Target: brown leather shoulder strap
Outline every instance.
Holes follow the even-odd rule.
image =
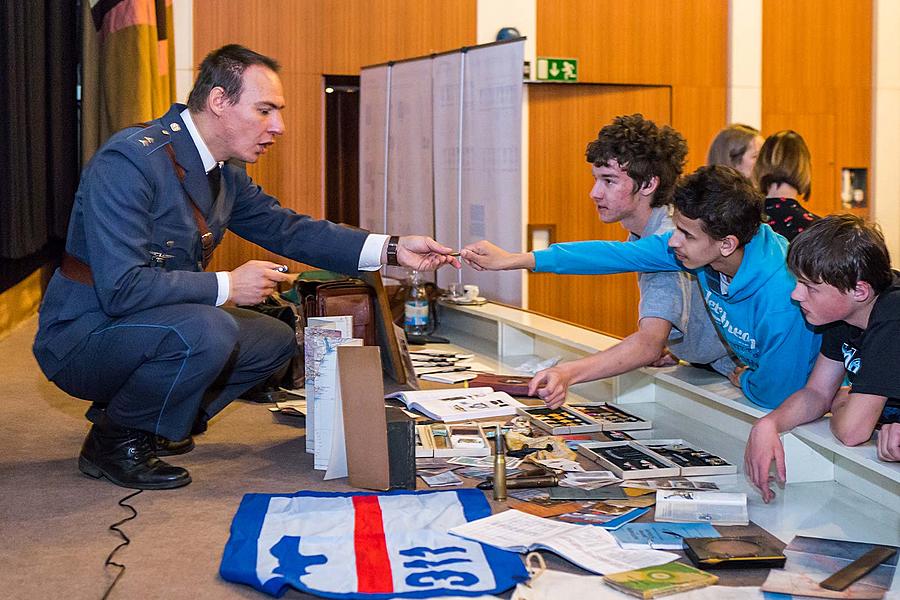
[[[205,270],[210,261],[214,250],[214,237],[209,228],[204,216],[192,198],[187,194],[191,207],[194,219],[199,230],[202,249],[202,265]],[[171,143],[166,143],[164,148],[170,159],[179,181],[183,184],[185,177],[185,169],[178,163],[175,151]]]
[[[213,246],[214,238],[203,215],[192,198],[188,195],[190,202],[193,216],[198,228],[200,235],[203,256],[202,261],[204,270],[210,261],[214,248]],[[180,183],[184,183],[186,173],[183,167],[178,162],[174,148],[171,143],[168,143],[163,146],[169,157]],[[130,127],[138,127],[147,128],[153,124],[150,122],[142,122],[131,125]]]

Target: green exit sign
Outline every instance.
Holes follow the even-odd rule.
[[[573,58],[545,58],[537,58],[537,80],[560,81],[575,82],[578,78],[578,60]]]

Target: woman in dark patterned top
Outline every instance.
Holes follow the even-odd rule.
[[[775,232],[780,234],[790,241],[820,217],[808,211],[799,203],[798,199],[808,200],[811,189],[811,165],[810,152],[802,137],[792,130],[783,130],[768,137],[763,144],[753,171],[752,178],[762,192],[766,195],[765,212],[768,216],[768,224]]]

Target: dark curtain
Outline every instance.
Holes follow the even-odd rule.
[[[79,45],[77,32],[79,11],[78,3],[71,0],[14,0],[0,3],[0,46],[0,129],[0,172],[4,180],[0,197],[0,259],[21,259],[36,254],[48,245],[65,237],[67,222],[77,184],[79,167],[78,117],[76,92]]]

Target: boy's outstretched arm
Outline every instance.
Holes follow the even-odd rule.
[[[758,421],[752,428],[749,436],[744,458],[745,474],[760,491],[764,502],[768,503],[775,496],[770,485],[774,478],[783,484],[786,479],[784,451],[779,435],[790,430],[799,425],[815,420],[828,412],[843,380],[844,369],[841,363],[819,355],[805,386],[790,396],[776,409]],[[773,461],[776,465],[776,477],[770,477],[769,471]]]
[[[573,384],[615,376],[642,367],[650,365],[662,355],[672,326],[670,322],[661,318],[648,317],[639,320],[639,330],[608,349],[577,360],[563,363],[537,373],[529,385],[529,393],[540,396],[550,408],[557,408],[565,402],[568,387]]]
[[[533,269],[535,265],[534,255],[530,252],[520,253],[511,253],[486,240],[482,240],[468,245],[461,249],[460,256],[467,263],[478,271],[488,270],[493,271],[500,270]]]
[[[551,272],[561,274],[604,274],[634,272],[680,271],[684,269],[667,246],[671,232],[629,242],[607,241],[588,241],[557,243],[544,250],[525,253],[510,253],[486,241],[482,241],[467,245],[461,252],[461,257],[474,268],[481,270],[533,269],[538,272]]]

